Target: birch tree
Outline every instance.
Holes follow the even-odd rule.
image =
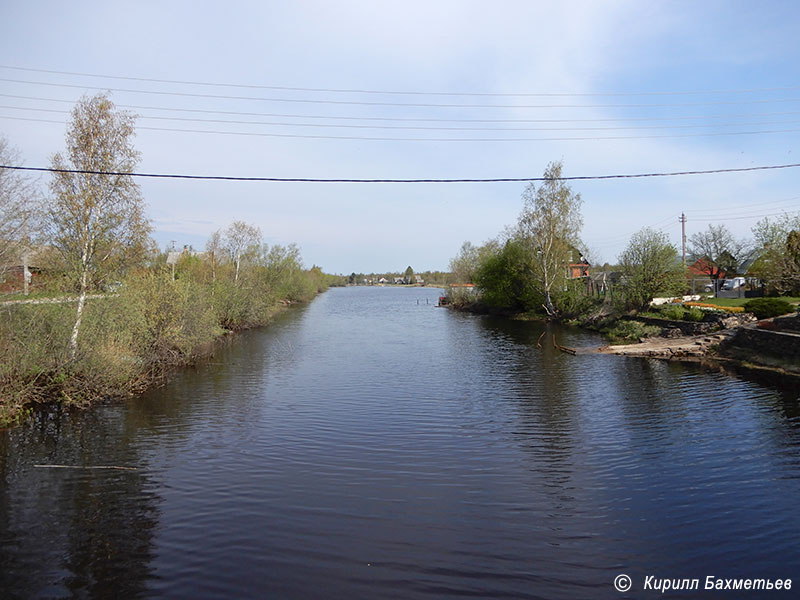
[[[218,229],[217,231],[213,232],[207,241],[205,249],[206,255],[211,267],[212,281],[216,282],[216,275],[217,267],[223,250],[222,235]]]
[[[142,251],[149,243],[150,225],[144,214],[144,203],[138,187],[131,175],[139,161],[139,154],[133,147],[134,115],[117,110],[107,96],[99,94],[92,97],[83,97],[72,110],[72,119],[66,134],[66,153],[53,155],[50,162],[55,171],[50,184],[52,199],[48,217],[54,243],[76,275],[79,294],[76,317],[69,343],[70,355],[75,358],[79,332],[88,290],[99,268],[113,264],[115,269],[123,268],[132,257],[140,258]]]
[[[235,264],[235,271],[234,282],[238,282],[242,256],[251,249],[257,249],[260,245],[262,237],[261,231],[258,227],[250,225],[242,221],[234,221],[226,230],[224,234],[224,240],[225,246]]]
[[[581,207],[582,201],[579,194],[575,194],[562,179],[562,162],[549,163],[544,173],[545,181],[537,188],[532,182],[527,186],[523,194],[524,207],[518,221],[518,235],[527,249],[531,273],[537,283],[544,298],[544,308],[549,317],[557,317],[557,311],[553,303],[553,293],[566,282],[568,266],[575,248],[581,245],[578,237],[582,224]]]

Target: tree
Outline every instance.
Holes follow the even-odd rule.
[[[753,229],[754,239],[756,247],[755,251],[758,255],[749,272],[760,278],[768,285],[770,289],[780,294],[795,293],[800,292],[800,213],[792,215],[786,214],[774,219],[766,218],[758,222]]]
[[[411,266],[408,266],[404,274],[404,282],[408,284],[409,284],[413,282],[414,272]]]
[[[570,187],[561,179],[562,162],[549,163],[544,173],[545,182],[537,188],[532,182],[526,188],[523,194],[524,207],[518,221],[518,234],[527,250],[531,272],[538,284],[544,299],[544,307],[549,317],[557,317],[557,311],[553,303],[553,292],[562,287],[567,277],[567,270],[574,248],[581,245],[578,236],[583,223],[580,211],[582,201],[579,194],[573,193]]]
[[[481,249],[468,241],[464,241],[458,255],[450,260],[449,269],[454,274],[456,282],[467,283],[474,282],[475,274],[479,268],[481,255]]]
[[[243,254],[251,250],[257,251],[260,245],[262,237],[261,231],[258,227],[250,225],[242,221],[235,221],[224,231],[224,244],[235,264],[235,271],[234,282],[238,282],[240,270],[240,265]]]
[[[150,225],[144,214],[145,206],[138,187],[131,175],[139,161],[139,153],[133,148],[134,118],[131,114],[117,110],[107,96],[100,94],[92,97],[83,97],[72,111],[72,120],[66,135],[66,156],[57,153],[50,159],[54,172],[50,185],[52,199],[48,215],[53,241],[77,276],[79,293],[76,318],[69,344],[71,356],[75,357],[80,326],[88,289],[99,269],[104,266],[106,271],[122,269],[132,261],[140,260],[149,245]]]
[[[211,235],[207,241],[205,249],[211,268],[212,281],[216,281],[216,270],[222,254],[223,250],[222,233],[218,230],[211,234]]]
[[[540,305],[543,297],[534,280],[530,277],[529,254],[521,240],[517,238],[511,238],[503,242],[499,240],[486,246],[487,250],[482,255],[480,263],[475,272],[475,284],[480,288],[482,301],[488,306],[519,311],[529,311]]]
[[[627,247],[618,258],[621,269],[625,277],[624,288],[626,302],[630,308],[642,310],[647,307],[653,298],[660,293],[672,294],[680,292],[686,284],[685,273],[676,247],[669,243],[666,234],[646,227],[633,235]]]
[[[0,276],[3,266],[13,261],[17,256],[25,251],[31,237],[38,228],[38,218],[40,214],[38,209],[36,193],[31,182],[21,176],[19,171],[8,169],[0,169]],[[10,146],[4,137],[0,135],[0,164],[10,166],[16,166],[21,162],[18,152]]]
[[[690,238],[690,255],[702,272],[708,274],[712,279],[717,280],[726,273],[736,273],[745,244],[735,238],[725,225],[709,225],[708,230],[694,234]]]

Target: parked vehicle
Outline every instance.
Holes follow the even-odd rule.
[[[725,291],[735,290],[744,287],[746,283],[746,277],[736,277],[735,278],[729,279],[724,280],[720,289],[720,290]]]

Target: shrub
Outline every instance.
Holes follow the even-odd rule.
[[[654,336],[660,332],[660,328],[654,326],[646,325],[640,322],[636,321],[623,320],[616,323],[613,327],[602,330],[602,332],[609,336],[614,342],[627,342],[636,341],[643,337]]]
[[[764,319],[782,315],[787,313],[792,312],[792,305],[786,300],[779,298],[757,298],[744,303],[744,311],[753,313],[758,319]]]
[[[684,318],[687,321],[699,322],[703,320],[704,316],[703,311],[698,308],[693,307],[688,309],[685,313]]]
[[[673,320],[684,320],[684,315],[685,311],[682,305],[670,305],[664,308],[661,311],[663,318]]]

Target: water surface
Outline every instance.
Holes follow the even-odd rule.
[[[0,432],[0,598],[619,598],[611,583],[619,572],[631,575],[638,598],[643,577],[795,577],[800,563],[800,415],[797,393],[676,364],[612,356],[573,356],[535,347],[545,325],[455,313],[436,307],[436,289],[348,288],[330,290],[307,307],[283,313],[270,328],[242,334],[207,364],[180,372],[169,384],[134,400],[67,414],[40,416],[34,426]],[[585,331],[552,328],[545,337],[573,347],[601,343]],[[132,467],[136,470],[36,468],[37,464]]]

